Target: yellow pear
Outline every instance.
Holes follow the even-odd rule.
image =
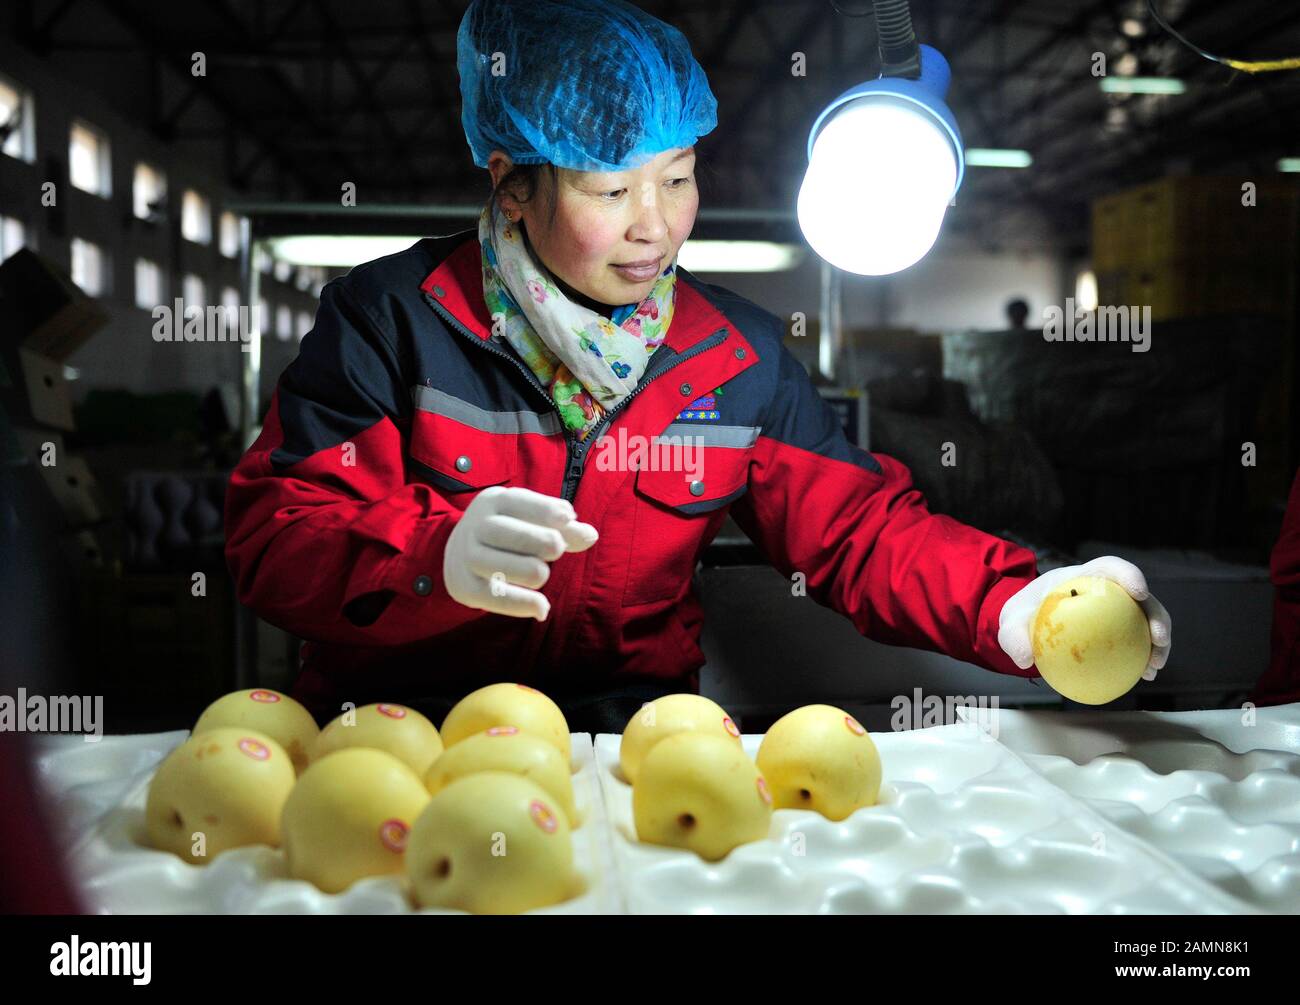
[[[355,746],[330,753],[314,761],[298,781],[285,804],[282,819],[282,838],[291,876],[309,881],[327,893],[339,893],[363,877],[399,873],[404,869],[404,853],[412,823],[428,803],[430,797],[421,780],[407,764],[385,751]]]
[[[625,727],[620,744],[620,765],[624,778],[630,783],[634,783],[641,765],[650,750],[665,737],[686,731],[696,731],[731,739],[736,745],[740,746],[740,730],[723,708],[708,698],[695,694],[683,693],[664,696],[646,704],[634,714]]]
[[[1038,609],[1032,627],[1032,645],[1036,665],[1044,680],[1061,695],[1077,702],[1095,705],[1107,703],[1127,693],[1141,678],[1150,659],[1152,648],[1148,620],[1142,608],[1119,584],[1105,577],[1085,576],[1069,580],[1049,592]]]
[[[422,777],[430,765],[443,752],[443,744],[438,732],[429,719],[417,711],[402,705],[379,703],[364,706],[342,714],[330,722],[321,732],[314,749],[313,760],[344,748],[364,747],[382,750],[395,756]]]
[[[289,756],[275,740],[261,732],[245,728],[223,727],[192,736],[169,754],[156,771],[148,791],[145,814],[147,834],[153,847],[172,852],[191,863],[204,864],[226,849],[257,844],[279,846],[281,811],[297,779]]]
[[[258,688],[232,692],[217,699],[204,710],[193,728],[193,734],[197,735],[212,729],[230,726],[256,730],[271,737],[284,749],[290,758],[297,774],[301,774],[309,762],[312,750],[320,731],[314,719],[304,706],[287,695],[267,688]]]
[[[571,756],[571,740],[568,724],[558,705],[541,691],[526,685],[511,683],[498,683],[483,687],[467,695],[450,710],[442,726],[441,732],[445,745],[449,748],[473,735],[495,726],[514,726],[555,746],[569,765]]]
[[[579,825],[569,764],[549,742],[524,732],[513,726],[496,726],[468,738],[448,749],[435,761],[425,776],[425,785],[434,796],[452,782],[473,773],[492,770],[509,772],[526,777],[542,787],[564,812],[571,828]]]
[[[530,779],[509,772],[483,771],[456,779],[435,795],[414,824],[407,854],[407,873],[419,906],[453,908],[480,914],[514,914],[562,902],[578,894],[581,885],[574,868],[570,829],[564,815],[544,789]]]
[[[770,785],[776,808],[811,809],[834,821],[843,820],[860,807],[875,805],[878,798],[882,775],[881,762],[875,745],[864,727],[841,709],[822,704],[813,704],[796,709],[777,720],[765,734],[756,758],[758,768]]]
[[[737,846],[767,837],[772,813],[772,797],[762,774],[740,745],[730,739],[699,732],[681,732],[663,739],[647,754],[632,788],[633,815],[638,838],[643,842],[689,849],[710,862],[722,859]]]

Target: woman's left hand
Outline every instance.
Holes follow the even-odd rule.
[[[1142,607],[1147,617],[1152,641],[1152,654],[1142,679],[1152,681],[1167,661],[1171,646],[1171,619],[1163,605],[1150,593],[1143,573],[1133,564],[1115,556],[1102,556],[1083,564],[1055,569],[1041,575],[1006,601],[1000,615],[998,642],[1020,669],[1029,669],[1034,662],[1031,638],[1032,622],[1043,600],[1050,591],[1062,582],[1081,576],[1099,576],[1115,581]]]

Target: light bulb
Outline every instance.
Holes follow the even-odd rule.
[[[865,96],[850,102],[836,112],[817,135],[797,203],[797,215],[803,234],[816,253],[839,269],[861,275],[886,275],[905,269],[924,257],[935,241],[957,181],[958,165],[951,137],[923,107],[887,96]]]

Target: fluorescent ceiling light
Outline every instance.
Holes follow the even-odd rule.
[[[298,235],[268,239],[267,244],[271,254],[277,260],[295,265],[350,268],[363,262],[405,250],[421,239],[417,236]],[[800,246],[760,241],[719,241],[697,240],[686,242],[679,254],[679,265],[693,272],[770,272],[792,269],[802,260],[804,252]]]
[[[720,272],[724,273],[773,272],[792,269],[802,261],[804,252],[800,246],[762,241],[689,240],[680,248],[678,260],[680,266],[692,272]]]
[[[1018,149],[978,148],[967,148],[965,152],[965,162],[968,167],[1027,168],[1032,164],[1032,157],[1027,151]]]
[[[268,239],[267,243],[274,258],[294,265],[309,266],[351,267],[373,259],[405,250],[418,241],[420,236],[298,235]]]
[[[1277,163],[1277,170],[1281,172],[1292,173],[1300,173],[1300,157],[1281,158]]]
[[[1182,79],[1161,77],[1145,77],[1105,76],[1100,79],[1101,90],[1107,93],[1173,95],[1185,93],[1186,87]]]

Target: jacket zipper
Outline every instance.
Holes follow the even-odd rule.
[[[493,345],[471,332],[430,295],[426,292],[424,298],[453,328],[476,345],[512,363],[545,400],[548,406],[560,419],[566,445],[566,467],[561,498],[573,501],[589,448],[618,413],[624,409],[642,390],[660,376],[683,362],[725,341],[728,329],[722,328],[684,353],[668,357],[670,362],[651,373],[592,429],[585,440],[580,440],[565,427],[558,408],[545,389],[522,361]]]
[[[577,464],[571,462],[568,476],[565,481],[565,498],[571,501],[583,468],[586,453],[616,416],[621,411],[646,387],[655,380],[681,363],[725,341],[728,329],[722,328],[684,353],[669,357],[670,362],[648,376],[611,410],[607,412],[600,422],[591,430],[586,439],[577,443],[576,456]],[[570,478],[572,482],[572,495],[570,491]]]

